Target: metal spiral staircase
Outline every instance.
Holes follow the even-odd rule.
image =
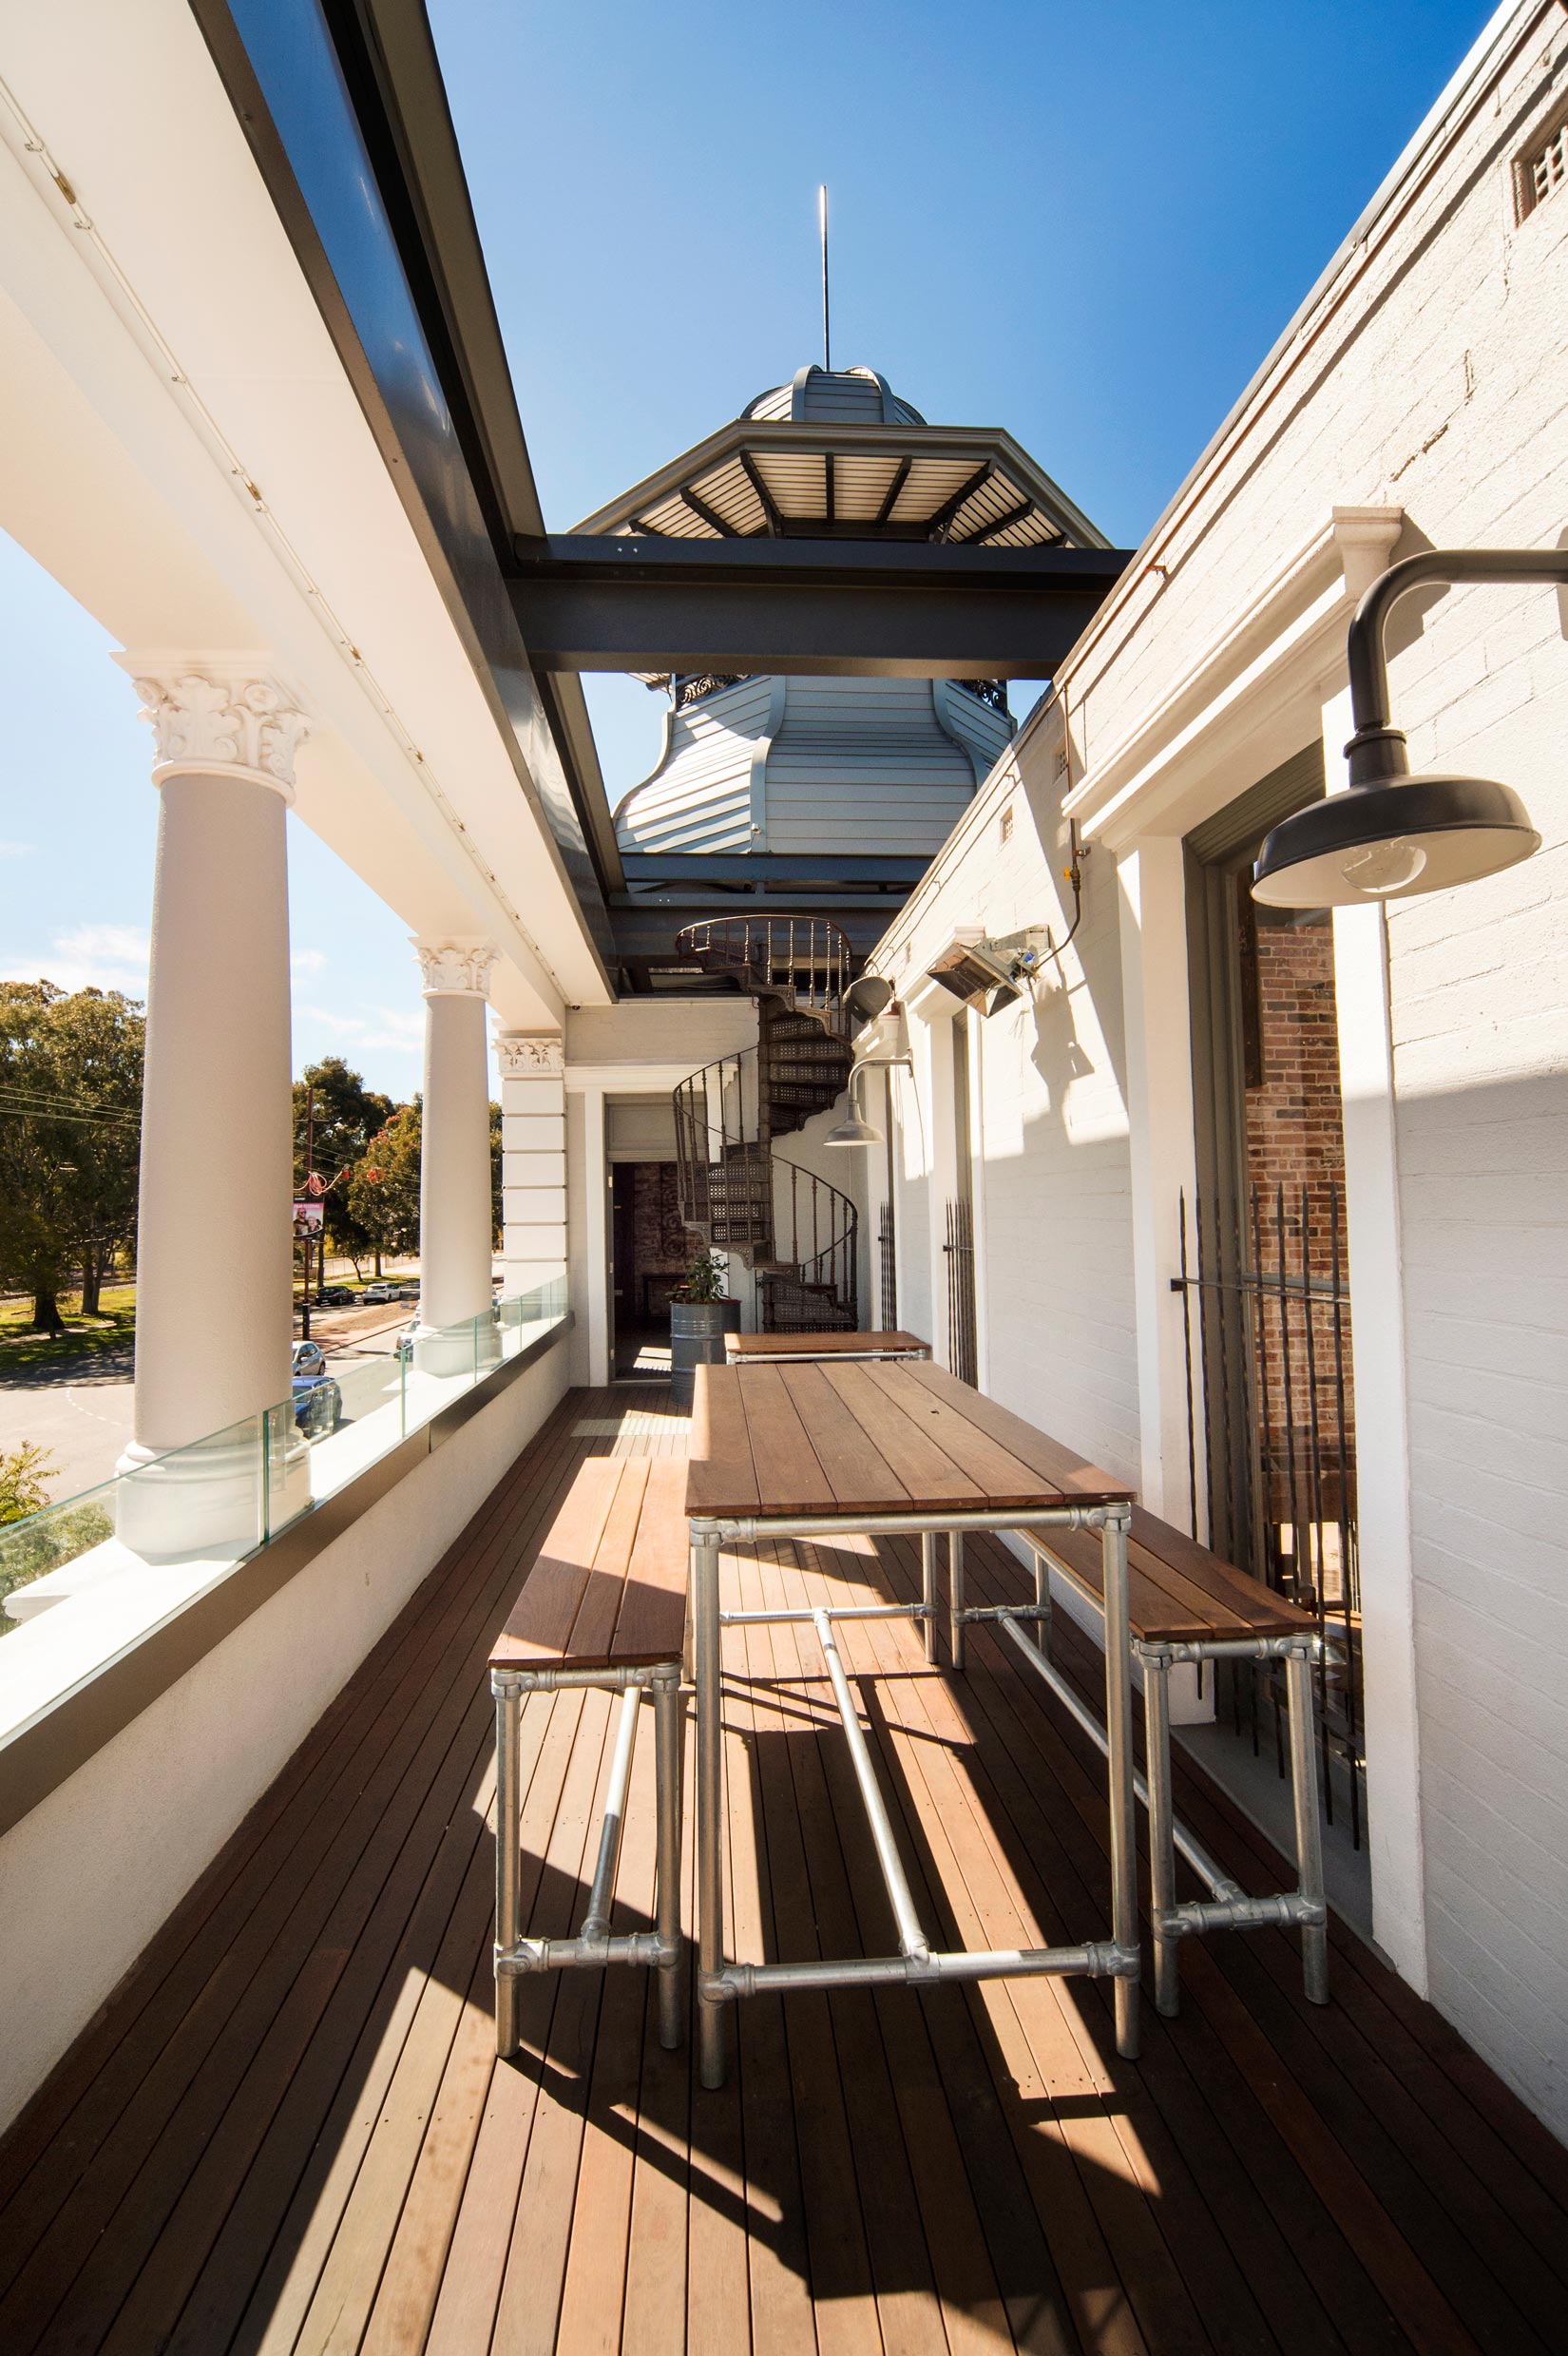
[[[713,1248],[736,1255],[756,1274],[762,1331],[853,1330],[858,1326],[858,1214],[854,1203],[837,1188],[774,1152],[774,1143],[832,1105],[846,1085],[851,1059],[843,1003],[851,979],[851,945],[839,928],[817,918],[773,916],[714,919],[686,927],[677,938],[679,955],[707,972],[731,977],[757,1000],[758,1046],[702,1066],[673,1093],[681,1216]]]

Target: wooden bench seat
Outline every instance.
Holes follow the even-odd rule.
[[[518,2043],[518,1975],[565,1967],[646,1966],[658,1972],[660,2040],[673,2050],[681,2035],[679,1889],[682,1661],[685,1631],[688,1552],[684,1463],[674,1458],[589,1458],[581,1465],[489,1657],[497,1714],[497,1800],[495,1987],[497,2053],[509,2058]],[[572,1939],[523,1936],[519,1864],[521,1821],[520,1709],[527,1694],[563,1685],[620,1688],[621,1701],[602,1811],[598,1855],[582,1926]],[[611,1931],[612,1908],[641,1705],[651,1692],[656,1723],[658,1923],[652,1931]]]
[[[1301,1930],[1305,1993],[1312,2002],[1328,2002],[1328,1956],[1311,1679],[1319,1635],[1314,1616],[1161,1519],[1134,1506],[1128,1540],[1129,1622],[1135,1653],[1143,1668],[1151,1882],[1157,2008],[1173,2016],[1179,2004],[1178,1946],[1182,1937],[1214,1930],[1277,1926]],[[1297,1889],[1252,1898],[1223,1875],[1175,1814],[1172,1786],[1169,1681],[1173,1661],[1249,1656],[1263,1658],[1272,1653],[1284,1667],[1298,1874]],[[1101,1611],[1104,1598],[1103,1548],[1097,1531],[1024,1532],[1038,1561],[1049,1561]],[[1209,1886],[1209,1896],[1177,1905],[1175,1862],[1178,1848]],[[1037,1574],[1037,1592],[1048,1617],[1048,1597]]]
[[[507,1671],[611,1671],[656,1665],[681,1658],[685,1622],[688,1544],[684,1497],[686,1466],[679,1458],[588,1458],[581,1466],[490,1656],[490,1668]]]
[[[1129,1618],[1135,1643],[1197,1643],[1315,1632],[1314,1615],[1222,1559],[1179,1529],[1135,1506],[1129,1541]],[[1051,1531],[1048,1540],[1035,1539],[1097,1603],[1102,1604],[1102,1549],[1097,1532]]]

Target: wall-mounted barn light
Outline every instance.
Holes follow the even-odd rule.
[[[862,1074],[870,1069],[913,1068],[912,1060],[907,1053],[867,1057],[851,1065],[848,1081],[848,1108],[846,1116],[822,1140],[825,1145],[840,1147],[871,1147],[885,1142],[884,1133],[879,1130],[857,1110],[857,1082]]]
[[[1568,549],[1431,551],[1394,564],[1365,592],[1349,628],[1348,653],[1354,733],[1347,746],[1349,787],[1292,815],[1269,833],[1254,869],[1252,896],[1266,905],[1291,908],[1336,906],[1421,894],[1493,874],[1530,856],[1541,843],[1518,795],[1501,783],[1447,773],[1410,776],[1405,734],[1391,725],[1384,631],[1389,610],[1400,597],[1421,585],[1542,582],[1568,585]]]

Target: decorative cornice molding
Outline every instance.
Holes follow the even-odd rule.
[[[454,995],[488,998],[490,974],[498,953],[488,941],[470,939],[423,940],[411,935],[411,940],[421,967],[425,998]]]
[[[498,1034],[495,1042],[501,1073],[507,1078],[560,1078],[564,1072],[564,1038],[559,1034],[528,1034],[503,1032]]]
[[[292,803],[295,792],[295,755],[310,732],[311,721],[270,670],[267,657],[254,654],[191,656],[163,652],[128,652],[113,658],[132,678],[143,708],[141,716],[154,730],[157,751],[152,780],[160,786],[172,777],[190,775],[228,777],[263,785]]]
[[[1104,840],[1112,849],[1145,824],[1172,765],[1188,758],[1203,760],[1202,740],[1223,715],[1287,673],[1315,686],[1345,669],[1345,629],[1361,595],[1388,561],[1405,521],[1402,507],[1332,507],[1321,529],[1294,547],[1242,606],[1222,609],[1217,631],[1196,650],[1158,699],[1140,698],[1127,734],[1096,755],[1061,807],[1087,840]],[[1099,680],[1075,697],[1080,718],[1100,686]]]

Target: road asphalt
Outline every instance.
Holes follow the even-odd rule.
[[[10,1452],[26,1440],[44,1446],[54,1464],[47,1481],[50,1501],[64,1501],[110,1479],[133,1430],[133,1350],[129,1343],[88,1358],[66,1357],[7,1373],[0,1350],[0,1452]],[[415,1314],[411,1301],[355,1310],[312,1311],[312,1333],[332,1356],[339,1349],[372,1351],[390,1349],[392,1338]]]

